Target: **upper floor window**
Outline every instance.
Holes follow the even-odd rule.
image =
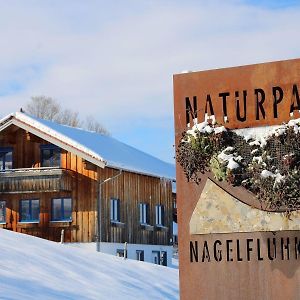
[[[140,203],[139,206],[139,210],[140,218],[139,220],[141,224],[149,224],[150,220],[149,219],[149,204],[144,203]]]
[[[39,200],[37,199],[31,199],[29,200],[21,200],[20,203],[20,221],[23,222],[38,222],[39,220],[39,215],[40,209]]]
[[[52,209],[52,221],[71,221],[72,219],[72,199],[70,198],[54,198],[56,199],[52,199],[51,207]]]
[[[48,145],[41,145],[41,166],[44,167],[60,167],[60,156],[61,152],[60,148],[54,145],[50,144]]]
[[[113,221],[120,222],[120,201],[121,200],[112,198],[110,201],[110,219]]]
[[[6,223],[6,201],[0,201],[0,223]]]
[[[164,224],[164,206],[162,205],[157,205],[156,204],[155,209],[156,225],[160,225],[163,226]]]
[[[10,147],[6,147],[8,148],[0,148],[0,170],[11,169],[12,169],[12,148]]]

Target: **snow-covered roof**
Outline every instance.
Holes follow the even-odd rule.
[[[93,163],[101,167],[108,166],[138,173],[162,178],[175,179],[175,166],[117,140],[115,138],[97,133],[63,125],[50,121],[36,118],[20,112],[16,112],[7,116],[0,121],[0,131],[12,124],[20,127],[41,137],[58,146],[68,150]]]

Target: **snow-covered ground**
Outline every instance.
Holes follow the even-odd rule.
[[[0,229],[0,251],[1,255],[0,266],[0,299],[44,299],[108,299],[112,300],[119,299],[140,299],[179,299],[178,278],[178,269],[170,268],[132,260],[128,260],[84,249],[72,247],[17,233]]]

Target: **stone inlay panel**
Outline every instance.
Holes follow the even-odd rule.
[[[235,232],[246,232],[269,231],[300,230],[300,211],[293,211],[289,219],[282,213],[272,212],[268,212],[257,209],[243,203],[232,196],[209,179],[207,179],[205,186],[197,203],[190,220],[190,234],[230,233]]]

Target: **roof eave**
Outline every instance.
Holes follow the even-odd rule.
[[[15,118],[14,114],[11,114],[5,118],[0,121],[0,132],[4,130],[6,128],[12,125],[14,125],[27,131],[43,139],[48,141],[53,144],[65,150],[73,153],[88,161],[93,164],[102,168],[106,167],[106,162],[93,157],[90,155],[62,141],[55,137],[53,137],[45,132],[42,131],[20,120]]]
[[[115,169],[120,169],[127,172],[143,175],[157,178],[164,179],[172,181],[176,181],[176,179],[175,177],[165,176],[160,175],[148,172],[145,172],[131,169],[122,167],[123,166],[119,166],[107,163],[106,167],[107,167]]]

